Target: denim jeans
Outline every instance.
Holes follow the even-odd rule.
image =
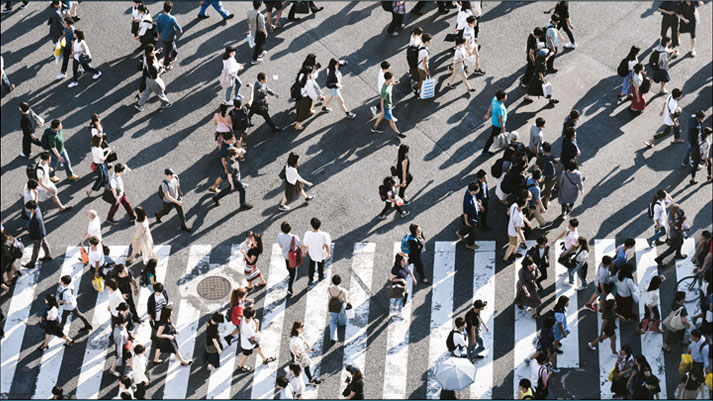
[[[105,187],[108,183],[109,176],[107,167],[106,163],[101,163],[96,165],[97,169],[96,174],[97,172],[97,178],[94,184],[91,189],[92,191],[96,191],[100,190]]]
[[[2,75],[2,85],[4,90],[8,92],[9,92],[11,88],[11,84],[6,74],[6,73],[3,72]]]
[[[237,74],[233,79],[232,85],[226,88],[225,95],[225,103],[232,106],[233,104],[231,97],[231,92],[235,89],[235,94],[234,99],[242,99],[242,97],[239,93],[242,83]]]
[[[64,166],[65,171],[67,176],[74,176],[74,171],[73,173],[71,162],[68,156],[66,149],[64,149],[60,154],[61,157],[65,159]],[[51,152],[51,161],[50,166],[51,168],[50,177],[54,177],[58,167],[59,161],[54,153],[55,152]]]
[[[344,327],[347,323],[346,318],[346,314],[344,304],[340,313],[336,313],[330,312],[330,319],[329,323],[330,333],[330,340],[337,340],[337,325]]]
[[[200,9],[198,15],[205,15],[205,13],[208,7],[211,6],[224,18],[226,18],[229,14],[223,7],[221,1],[208,0],[207,1],[203,1],[203,3],[200,7]]]
[[[467,349],[468,357],[471,359],[475,359],[478,354],[484,350],[485,350],[482,337],[476,337],[475,342],[476,340],[476,345],[470,345],[470,342]]]
[[[574,284],[574,276],[576,272],[583,286],[587,286],[586,277],[586,268],[587,262],[578,262],[574,268],[568,270],[568,276],[570,284]]]
[[[647,242],[651,243],[655,241],[658,241],[661,237],[666,235],[666,230],[665,226],[661,225],[657,231],[656,229],[654,235],[648,238]]]
[[[395,312],[400,314],[404,304],[404,300],[402,296],[397,298],[391,298],[390,301],[390,312],[393,313]]]

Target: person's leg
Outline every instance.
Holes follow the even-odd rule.
[[[63,53],[63,57],[61,69],[61,74],[66,74],[71,53],[71,47],[69,43],[67,43],[64,49]]]
[[[544,226],[546,223],[546,221],[542,215],[542,214],[538,206],[536,206],[534,210],[535,219],[536,219],[540,227]]]
[[[569,27],[569,26],[566,21],[560,21],[558,25],[557,29],[563,29],[565,33],[566,33],[568,37],[570,42],[573,44],[575,43],[575,39],[573,34]]]
[[[207,9],[210,5],[209,1],[203,1],[201,5],[200,3],[200,8],[198,14],[200,16],[204,16]]]
[[[672,16],[671,21],[671,46],[676,49],[679,45],[679,25],[678,16]]]
[[[150,84],[154,81],[147,77],[146,82],[146,87],[142,93],[141,91],[141,95],[137,103],[138,106],[141,107],[147,102],[152,92],[150,88]]]
[[[63,330],[66,323],[67,318],[71,312],[72,311],[67,310],[63,310],[61,316],[60,322],[60,326]]]
[[[107,216],[107,220],[112,221],[114,220],[114,216],[118,209],[120,203],[114,203],[116,204],[112,204],[110,208]]]
[[[263,109],[263,110],[256,111],[256,114],[262,116],[265,121],[268,125],[274,131],[278,131],[278,127],[276,126],[272,120],[268,110],[267,109]]]
[[[555,49],[553,54],[549,57],[546,63],[547,65],[547,69],[548,71],[552,71],[554,70],[554,66],[553,66],[555,58],[556,58],[557,54],[557,50]]]
[[[172,208],[172,206],[170,206],[174,203],[168,202],[163,202],[163,206],[162,210],[158,212],[155,216],[160,223],[161,218],[162,218],[170,212]]]
[[[392,203],[387,201],[385,201],[385,205],[381,212],[380,211],[379,216],[385,216],[388,212],[391,207]]]
[[[660,139],[668,135],[671,131],[673,127],[671,126],[665,125],[664,131],[658,132],[654,135],[653,139],[656,140]]]
[[[128,296],[126,300],[131,312],[133,315],[133,319],[136,323],[140,323],[140,319],[136,309],[135,303],[132,294],[127,294]]]
[[[675,252],[675,257],[680,259],[684,256],[681,252],[681,250],[683,243],[683,239],[682,235],[677,237],[673,237],[672,240],[672,247],[674,248]]]
[[[81,320],[84,325],[84,327],[88,329],[88,328],[92,327],[92,326],[88,320],[78,309],[79,308],[75,308],[72,312],[75,319],[78,318]]]
[[[420,11],[427,2],[425,1],[418,1],[414,6],[411,11],[413,13],[418,15],[421,14],[421,11]]]
[[[136,383],[136,390],[134,393],[135,398],[139,400],[141,400],[145,399],[146,382],[139,382],[141,383]]]
[[[185,215],[184,212],[183,207],[178,205],[174,203],[172,207],[176,209],[178,215],[181,226],[181,228],[187,228]]]
[[[99,72],[100,71],[93,67],[92,67],[90,63],[86,62],[80,62],[80,64],[86,72],[90,72],[93,74],[98,74]]]
[[[126,193],[124,193],[121,198],[120,201],[121,204],[124,208],[130,219],[133,220],[136,218],[135,212],[134,212],[131,204],[126,196]]]
[[[156,81],[152,80],[149,88],[154,92],[161,102],[163,106],[170,104],[170,101],[165,94],[165,88],[162,81],[157,81],[161,79],[159,77]],[[147,79],[147,84],[149,81]]]
[[[243,181],[238,181],[235,185],[235,189],[237,190],[239,194],[239,198],[240,206],[242,206],[246,204],[246,190],[242,182]]]
[[[162,45],[163,43],[164,55],[164,63],[163,61],[164,67],[170,66],[169,65],[171,61],[172,61],[171,56],[173,44],[173,41],[165,41],[161,38]]]
[[[309,282],[312,282],[314,277],[315,270],[315,266],[316,262],[314,262],[310,257],[310,260],[308,268],[308,278]]]
[[[397,22],[397,16],[400,14],[396,14],[398,13],[392,11],[391,14],[392,19],[387,29],[387,34],[393,34],[397,29],[400,25],[401,24]]]
[[[67,153],[66,147],[62,152],[61,155],[65,160],[64,165],[65,172],[68,178],[75,175],[72,168],[71,161]]]
[[[310,368],[310,366],[307,366],[303,368],[305,374],[308,382],[312,382],[314,378],[313,377]]]
[[[494,142],[494,138],[501,132],[501,127],[496,127],[498,126],[493,125],[491,131],[491,132],[487,140],[483,149],[483,152],[487,153],[490,152],[490,148]]]
[[[317,268],[318,276],[319,280],[322,280],[324,277],[324,269],[325,261],[323,260],[318,262],[317,263]]]
[[[424,267],[422,262],[419,257],[419,259],[413,261],[414,266],[417,274],[419,278],[423,281],[426,277],[424,270]]]
[[[32,139],[30,135],[28,134],[23,134],[22,143],[22,154],[29,158],[31,155],[31,149]]]
[[[288,290],[289,294],[293,292],[293,284],[295,280],[296,274],[296,268],[289,268],[289,262],[286,258],[285,261],[285,265],[289,275]]]
[[[680,124],[675,124],[673,127],[674,137],[674,141],[680,141]]]
[[[257,61],[263,51],[263,46],[265,42],[265,36],[263,32],[261,31],[257,31],[255,39],[255,44],[253,52],[253,61]]]
[[[339,315],[340,314],[331,312],[329,313],[330,317],[329,324],[330,336],[330,340],[335,341],[337,340],[337,324],[339,316]]]
[[[474,219],[468,219],[470,224],[467,229],[468,229],[468,232],[466,244],[470,245],[474,244],[475,240],[476,229],[477,223]]]
[[[44,254],[43,258],[51,258],[51,253],[48,242],[47,241],[45,236],[40,242],[41,246],[43,250]],[[680,250],[680,245],[679,248]]]

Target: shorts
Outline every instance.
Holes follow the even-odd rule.
[[[603,331],[605,336],[607,337],[611,337],[615,335],[616,333],[615,328],[616,330],[616,326],[613,324],[607,324],[609,325],[605,326]]]
[[[246,356],[248,356],[252,354],[253,350],[254,349],[242,349],[242,354]]]
[[[338,97],[340,96],[340,92],[339,88],[329,88],[330,94],[330,96],[334,97]]]
[[[669,82],[670,80],[670,76],[667,70],[659,69],[655,69],[652,77],[655,83],[665,82]]]
[[[227,180],[227,178],[228,178],[226,173],[225,170],[222,165],[221,165],[219,169],[219,178],[221,178],[223,180]]]
[[[508,235],[509,240],[508,243],[509,245],[517,247],[519,244],[519,237],[517,236],[510,236]]]
[[[264,1],[266,9],[267,12],[271,12],[274,10],[281,10],[283,7],[283,2],[281,1]]]
[[[391,109],[384,109],[384,119],[387,120],[391,121],[393,118],[392,114]]]

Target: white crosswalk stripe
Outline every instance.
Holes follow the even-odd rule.
[[[493,373],[493,338],[495,298],[495,285],[496,245],[495,241],[475,241],[480,248],[474,254],[473,302],[477,299],[487,302],[487,306],[480,314],[482,320],[490,330],[486,332],[481,326],[481,332],[483,340],[484,351],[479,354],[485,357],[476,361],[477,378],[470,388],[470,398],[477,399],[492,399]],[[473,303],[469,303],[469,309]]]
[[[600,342],[597,347],[599,365],[600,395],[602,399],[612,399],[611,383],[608,379],[609,373],[614,367],[618,358],[612,354],[610,343],[611,339]],[[595,240],[594,250],[595,260],[595,265],[598,267],[601,262],[602,258],[606,255],[614,257],[615,253],[615,240],[606,239],[604,240]],[[583,340],[588,342],[601,333],[603,321],[601,312],[599,313],[602,304],[600,302],[598,311],[596,312],[598,321],[598,331],[589,338]],[[619,325],[616,326],[615,348],[618,352],[620,335]]]
[[[560,296],[567,296],[569,300],[569,306],[567,307],[566,314],[567,327],[570,331],[568,337],[560,340],[562,353],[557,356],[557,368],[579,368],[579,356],[578,305],[576,284],[579,280],[576,274],[574,284],[568,285],[568,268],[557,262],[562,251],[562,245],[565,241],[558,241],[555,246],[553,262],[555,262],[556,288],[555,299],[559,299]]]
[[[514,327],[515,325],[515,344],[513,352],[514,358],[514,379],[513,384],[514,388],[513,397],[517,398],[518,387],[519,381],[524,378],[530,379],[530,366],[525,361],[534,351],[532,344],[533,340],[537,335],[537,322],[531,316],[531,314],[526,307],[520,310],[516,305],[514,308],[515,318]],[[514,269],[514,284],[515,294],[517,294],[517,287],[519,278],[519,274],[525,254],[516,259]],[[534,241],[527,241],[526,245],[528,249],[537,243]],[[533,389],[538,383],[532,383]]]

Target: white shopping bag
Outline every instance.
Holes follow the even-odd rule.
[[[476,57],[475,55],[471,55],[465,59],[465,63],[467,67],[471,70],[475,70],[475,65]]]
[[[548,97],[552,95],[554,91],[551,83],[548,82],[548,83],[542,85],[543,93],[544,97]]]
[[[423,99],[428,99],[434,97],[435,91],[435,80],[434,78],[430,78],[423,81],[421,87],[420,94],[420,98]]]
[[[253,48],[255,47],[255,43],[254,39],[250,33],[247,34],[247,39],[249,47],[249,48]]]

